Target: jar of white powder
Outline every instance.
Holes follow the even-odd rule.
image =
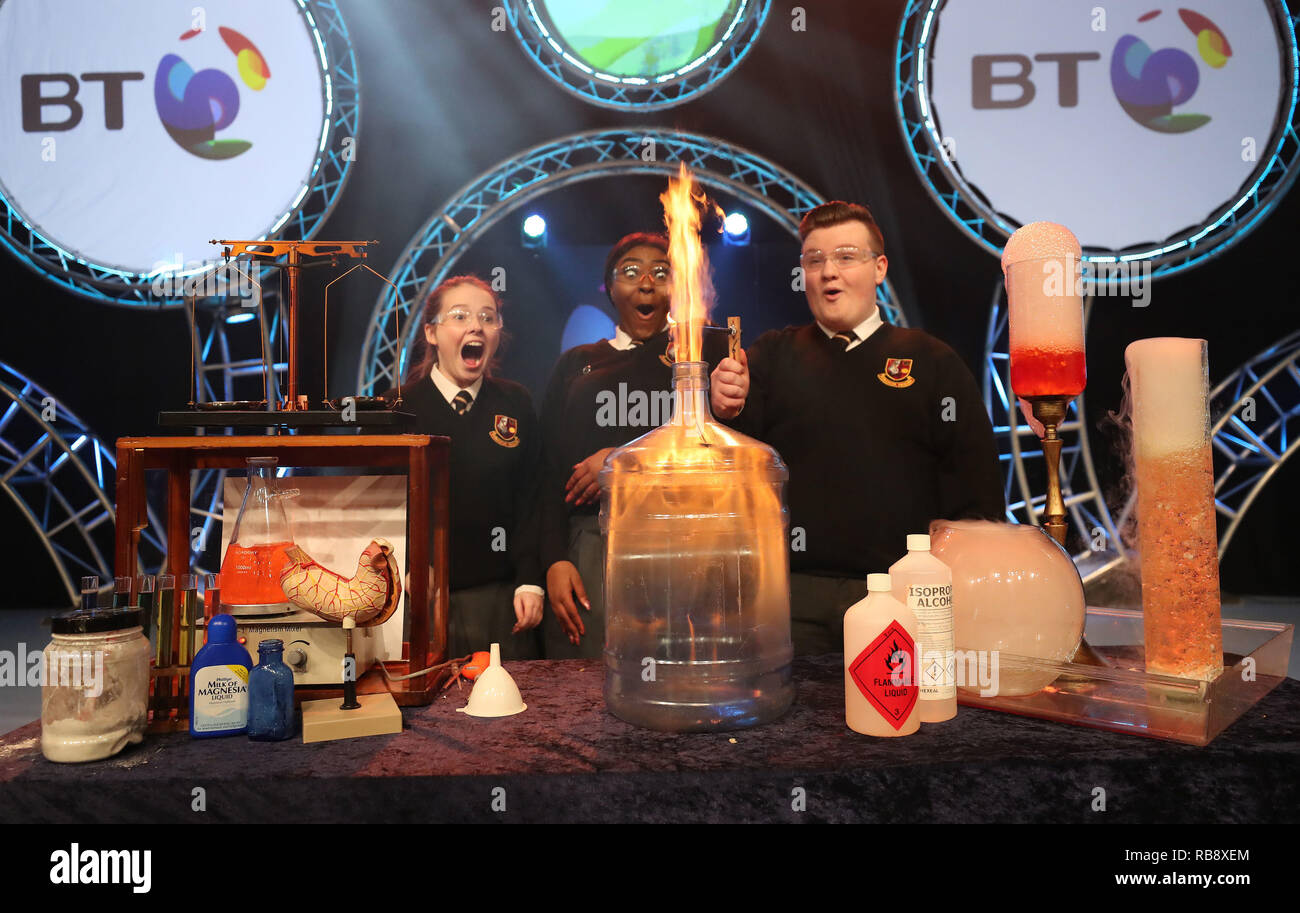
[[[78,610],[52,618],[52,638],[43,655],[41,747],[45,758],[58,762],[81,762],[111,757],[127,745],[142,741],[147,722],[150,661],[149,644],[143,633],[140,609]]]

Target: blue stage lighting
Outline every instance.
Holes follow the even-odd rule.
[[[255,319],[256,315],[255,311],[238,311],[230,313],[225,319],[227,324],[233,325],[250,321]]]
[[[726,215],[724,221],[724,242],[729,244],[738,245],[748,244],[750,239],[750,227],[747,217],[741,212],[733,211]]]

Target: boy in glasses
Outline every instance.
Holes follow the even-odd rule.
[[[931,519],[1005,518],[1003,484],[992,429],[977,382],[959,356],[943,342],[920,330],[895,327],[883,321],[875,296],[889,269],[881,231],[867,207],[836,201],[818,206],[806,215],[800,227],[805,293],[814,322],[762,334],[741,358],[723,360],[712,378],[711,401],[716,416],[777,449],[790,470],[787,499],[790,512],[792,635],[796,654],[840,652],[844,610],[866,595],[866,574],[884,571],[904,554],[906,534],[928,532]]]

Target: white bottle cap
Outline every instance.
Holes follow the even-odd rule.
[[[906,543],[908,551],[929,551],[931,547],[930,542],[930,538],[928,534],[908,534],[906,538]]]
[[[868,575],[867,579],[868,589],[869,592],[890,592],[892,589],[891,578],[888,573],[874,573]]]

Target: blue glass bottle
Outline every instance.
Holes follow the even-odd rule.
[[[258,644],[258,664],[249,674],[249,702],[248,735],[251,740],[264,741],[278,741],[293,737],[295,727],[293,670],[283,662],[283,642],[278,639],[266,639]]]

